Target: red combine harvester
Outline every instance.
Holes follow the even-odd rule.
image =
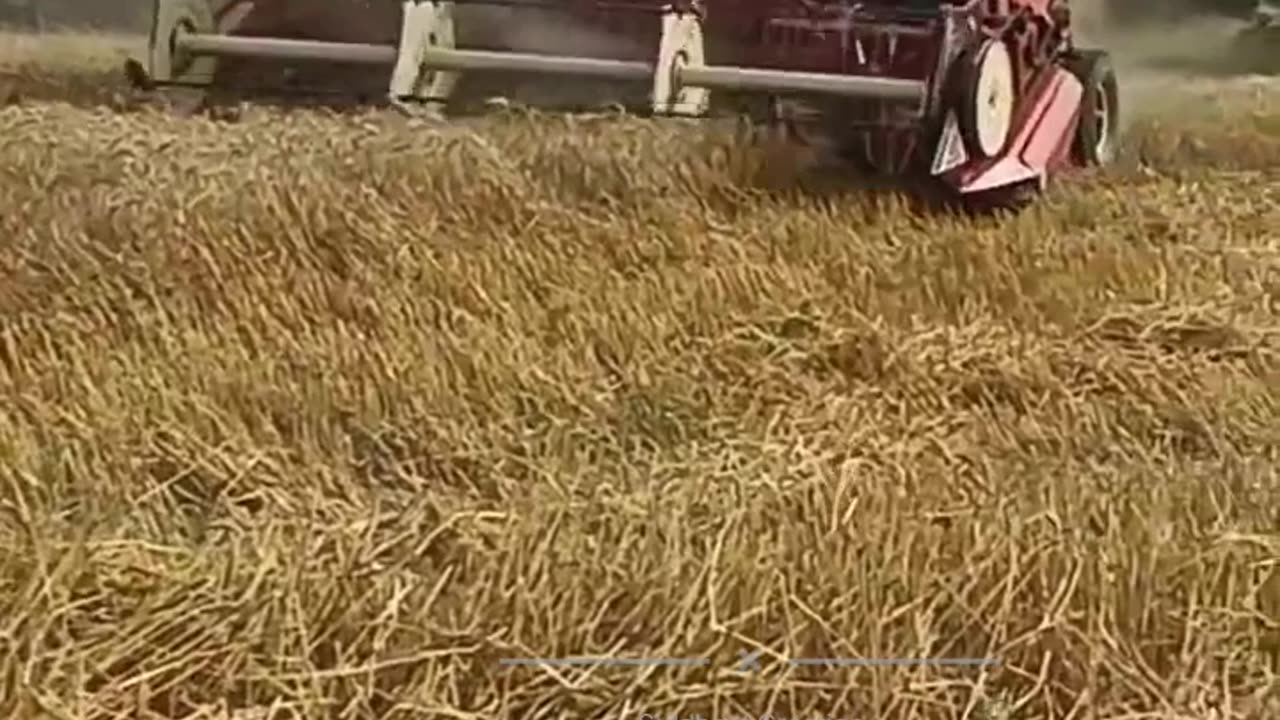
[[[354,35],[358,24],[394,26],[366,28],[361,42],[334,41],[343,28],[311,29],[289,25],[300,6],[265,0],[156,0],[148,66],[132,61],[129,72],[138,86],[218,87],[221,65],[246,61],[350,67],[367,78],[382,76],[385,99],[397,107],[440,116],[464,74],[544,75],[643,84],[654,115],[706,116],[713,94],[766,98],[767,122],[776,127],[821,131],[865,169],[887,175],[937,179],[961,198],[1016,202],[1043,188],[1049,177],[1066,168],[1103,165],[1113,158],[1119,105],[1116,78],[1107,53],[1074,46],[1067,0],[867,0],[855,3],[812,0],[486,0],[468,3],[406,0],[397,6],[368,6],[338,23]],[[531,52],[503,39],[511,35],[466,25],[477,4],[505,6],[509,22],[520,24],[520,12],[562,13],[564,48],[574,44],[572,35],[586,31],[613,39],[585,53]],[[477,37],[469,48],[454,40]]]

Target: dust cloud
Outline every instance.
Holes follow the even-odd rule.
[[[1111,54],[1119,80],[1124,122],[1128,123],[1142,118],[1166,116],[1176,112],[1193,112],[1204,99],[1237,92],[1280,94],[1280,79],[1248,74],[1233,68],[1238,56],[1237,35],[1249,25],[1247,21],[1224,15],[1191,14],[1175,19],[1161,19],[1118,26],[1107,13],[1107,5],[1118,0],[1077,0],[1072,4],[1073,28],[1078,46],[1105,49]]]
[[[603,58],[647,58],[654,52],[650,45],[592,27],[564,13],[547,10],[486,5],[457,5],[455,9],[457,40],[459,46],[543,54],[568,55]],[[644,88],[628,88],[633,92],[627,93],[616,83],[587,80],[568,81],[519,73],[487,72],[482,80],[474,81],[472,92],[504,97],[515,102],[538,105],[592,106],[637,99]],[[656,37],[651,45],[656,46]]]
[[[38,5],[45,28],[92,28],[104,30],[141,32],[145,30],[151,7],[149,0],[30,0]]]
[[[578,55],[596,57],[609,57],[619,53],[630,54],[643,53],[646,49],[638,45],[618,47],[628,42],[625,38],[608,34],[572,20],[566,14],[540,9],[477,5],[454,6],[460,43],[464,45],[479,45],[514,49],[524,52]]]

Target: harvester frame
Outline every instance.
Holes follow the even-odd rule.
[[[1104,165],[1113,158],[1119,105],[1116,77],[1105,51],[1081,51],[1074,46],[1067,0],[881,0],[827,2],[814,0],[468,0],[477,3],[559,10],[582,22],[602,24],[617,32],[619,13],[655,16],[653,23],[629,22],[626,34],[652,47],[651,56],[590,57],[523,52],[511,48],[467,49],[456,47],[457,7],[469,1],[402,0],[399,42],[392,45],[235,35],[236,15],[253,6],[252,0],[156,0],[147,67],[131,60],[129,74],[138,86],[216,87],[220,57],[332,62],[388,68],[386,102],[407,112],[441,118],[462,73],[493,71],[581,77],[647,84],[652,115],[707,116],[713,91],[761,95],[769,99],[766,122],[775,128],[817,127],[860,165],[877,173],[931,178],[963,198],[998,198],[997,205],[1015,204],[1043,189],[1053,173],[1072,167]]]

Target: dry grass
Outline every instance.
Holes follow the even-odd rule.
[[[413,130],[379,117],[256,114],[234,125],[29,101],[0,110],[0,705],[9,717],[265,717],[636,718],[642,713],[843,718],[1276,718],[1280,603],[1280,174],[1280,101],[1244,91],[1161,122],[1138,119],[1125,165],[1106,177],[1061,183],[1046,202],[1018,218],[976,220],[910,214],[901,198],[831,187],[719,131],[621,120],[497,118],[446,131]],[[709,656],[708,668],[500,668],[502,656]],[[999,657],[994,668],[788,668],[785,657]],[[762,674],[735,673],[738,650],[765,649]],[[14,72],[20,90],[82,83]]]
[[[59,101],[93,104],[108,102],[119,89],[122,62],[131,55],[137,55],[145,49],[145,39],[132,36],[106,35],[91,38],[73,33],[30,35],[0,30],[0,104],[21,99],[29,101]]]

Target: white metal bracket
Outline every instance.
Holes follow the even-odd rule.
[[[678,11],[669,5],[663,8],[661,39],[653,79],[652,102],[654,114],[670,114],[696,116],[704,114],[709,106],[710,90],[702,87],[692,87],[684,85],[681,79],[681,70],[686,67],[705,67],[705,55],[701,20],[696,14]]]
[[[455,45],[454,3],[440,0],[404,0],[401,34],[397,57],[389,88],[389,99],[394,106],[410,112],[409,101],[424,100],[426,113],[436,117],[442,116],[445,103],[452,94],[459,78],[458,72],[428,70],[424,65],[427,51],[438,49],[453,49]]]
[[[965,149],[957,117],[953,110],[947,114],[932,165],[932,174],[940,175],[968,162],[968,154]]]

